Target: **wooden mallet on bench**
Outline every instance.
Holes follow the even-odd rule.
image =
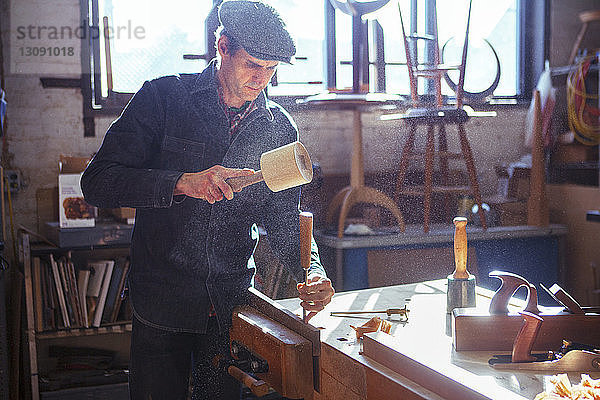
[[[261,169],[252,175],[230,178],[225,180],[232,188],[236,192],[247,186],[260,182],[264,180],[266,184],[271,191],[276,192],[301,185],[311,182],[313,175],[312,165],[309,154],[304,146],[298,141],[297,141],[263,153],[260,158],[260,165]]]

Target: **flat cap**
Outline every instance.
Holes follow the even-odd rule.
[[[227,33],[233,37],[251,56],[263,60],[273,60],[290,63],[296,51],[294,42],[279,14],[274,8],[260,1],[242,0],[225,0],[219,8],[219,20]]]

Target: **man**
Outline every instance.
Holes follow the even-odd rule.
[[[239,399],[239,385],[231,377],[213,368],[211,362],[216,353],[228,354],[228,332],[233,307],[244,303],[254,272],[252,255],[258,238],[256,226],[260,224],[266,229],[271,245],[284,265],[288,266],[300,282],[304,277],[299,262],[299,187],[273,193],[262,182],[248,187],[236,194],[225,179],[254,173],[245,167],[259,169],[260,154],[297,140],[297,130],[289,115],[280,107],[267,99],[264,90],[280,62],[289,62],[295,53],[294,43],[275,10],[259,1],[225,1],[219,9],[220,29],[217,34],[218,61],[213,60],[202,73],[163,77],[145,83],[109,129],[97,154],[86,170],[81,181],[86,200],[100,207],[136,207],[136,219],[131,248],[132,268],[128,278],[134,314],[130,366],[130,392],[133,399],[185,399],[188,394],[188,376],[192,377],[192,399]],[[297,285],[302,304],[311,317],[330,301],[333,289],[320,264],[314,245],[309,283]]]

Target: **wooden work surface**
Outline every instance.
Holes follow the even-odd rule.
[[[453,350],[450,323],[450,316],[446,314],[446,280],[439,280],[421,283],[360,290],[336,294],[326,309],[311,320],[313,326],[321,328],[321,393],[315,393],[314,399],[446,399],[533,399],[535,395],[544,390],[544,375],[533,372],[498,371],[488,366],[488,359],[501,352],[483,352],[479,351],[457,352]],[[330,316],[330,311],[364,310],[383,310],[394,307],[401,307],[407,303],[410,311],[408,322],[404,323],[398,315],[388,319],[392,324],[391,336],[380,332],[368,335],[398,352],[391,369],[362,354],[362,346],[357,340],[351,325],[360,326],[374,315],[347,317]],[[478,308],[487,309],[493,291],[478,288]],[[278,301],[283,306],[301,315],[298,298]],[[572,383],[580,383],[580,373],[569,374]],[[589,374],[594,378],[600,378],[600,374]],[[386,314],[377,314],[383,318]]]

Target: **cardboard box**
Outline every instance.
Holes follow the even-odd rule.
[[[83,171],[90,159],[85,158],[60,156],[58,184],[59,200],[58,204],[59,210],[59,226],[62,228],[70,228],[91,227],[95,226],[96,208],[85,202],[81,188],[80,182]]]
[[[577,163],[597,161],[599,152],[597,146],[588,146],[578,143],[563,144],[559,143],[552,155],[552,162],[555,164],[562,164]]]
[[[135,208],[123,207],[119,208],[117,208],[111,209],[111,213],[118,221],[125,222],[128,224],[134,224],[135,218]]]
[[[527,200],[529,196],[530,182],[530,168],[526,168],[516,167],[513,172],[509,179],[508,183],[507,192],[507,197],[509,198],[521,200]]]
[[[497,214],[499,222],[501,226],[516,226],[527,225],[527,200],[520,200],[512,198],[505,198],[501,196],[496,196],[484,200],[486,201],[495,212]]]

